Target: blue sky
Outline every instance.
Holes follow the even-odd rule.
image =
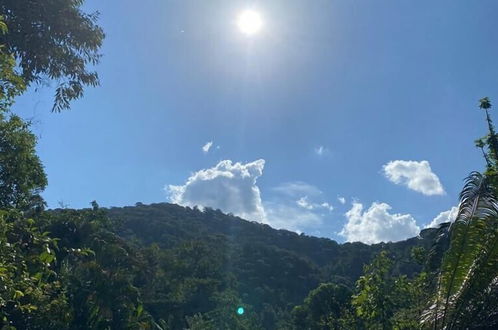
[[[259,1],[163,1],[93,0],[86,3],[88,10],[99,10],[106,35],[101,63],[96,67],[101,77],[101,87],[87,90],[84,98],[73,103],[71,110],[58,114],[50,113],[54,86],[33,89],[18,100],[13,110],[34,122],[34,130],[40,139],[38,149],[50,181],[44,196],[51,208],[62,202],[76,208],[87,207],[93,199],[105,207],[169,201],[190,205],[197,201],[279,227],[337,239],[372,242],[405,238],[456,205],[463,178],[472,170],[481,170],[484,164],[472,141],[485,134],[484,116],[477,108],[477,100],[486,95],[498,101],[498,44],[496,40],[498,3],[494,1]],[[260,12],[264,23],[259,34],[249,37],[237,30],[236,18],[247,7]],[[434,175],[441,186],[438,193],[427,194],[427,183],[437,190]],[[392,163],[388,174],[383,168],[390,161],[405,161]],[[201,149],[209,141],[213,143],[207,153]],[[346,204],[339,202],[338,197],[345,197]]]

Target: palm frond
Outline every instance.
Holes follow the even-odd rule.
[[[422,322],[434,324],[436,328],[445,328],[450,318],[452,325],[455,312],[461,305],[460,298],[467,292],[465,288],[471,287],[471,279],[475,277],[477,268],[482,268],[481,260],[486,254],[482,252],[490,247],[488,239],[483,239],[490,235],[489,227],[490,219],[498,218],[498,205],[493,190],[485,176],[477,172],[473,172],[466,178],[464,187],[460,195],[459,209],[456,220],[450,227],[450,246],[444,255],[440,271],[436,293],[432,306],[424,313]]]
[[[482,310],[488,309],[488,314],[492,312],[488,307],[494,308],[493,314],[498,313],[498,305],[487,306],[488,297],[491,291],[497,286],[493,284],[498,277],[498,218],[494,217],[486,220],[483,224],[486,228],[486,233],[481,239],[481,248],[478,256],[471,268],[465,282],[462,286],[458,295],[461,298],[456,302],[455,311],[449,328],[462,327],[462,320],[470,320],[475,323],[480,319],[479,315]]]

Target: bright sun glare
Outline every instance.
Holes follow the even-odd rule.
[[[238,19],[237,24],[241,32],[247,35],[253,35],[258,33],[261,29],[263,22],[259,13],[253,10],[245,10],[240,14]]]

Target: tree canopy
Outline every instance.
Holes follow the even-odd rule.
[[[103,30],[96,24],[99,13],[86,13],[82,10],[83,0],[0,0],[0,14],[4,23],[0,37],[0,44],[3,45],[4,58],[0,63],[4,71],[12,68],[12,64],[9,60],[9,56],[15,59],[16,76],[11,71],[0,76],[0,85],[8,85],[17,84],[17,76],[22,78],[26,85],[45,83],[55,81],[57,85],[54,99],[53,111],[59,111],[69,108],[71,101],[81,97],[86,86],[96,86],[99,82],[97,73],[91,67],[99,62],[100,56],[99,52],[104,36]]]
[[[20,117],[13,115],[0,114],[0,209],[5,209],[16,208],[22,210],[37,206],[40,207],[44,204],[41,199],[40,194],[47,184],[47,179],[43,167],[39,158],[36,154],[36,137],[30,130],[29,123],[24,122]]]

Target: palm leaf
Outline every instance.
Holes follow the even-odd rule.
[[[498,218],[498,204],[487,178],[478,172],[473,172],[466,178],[464,187],[460,195],[460,203],[457,218],[450,228],[450,247],[444,255],[440,271],[437,290],[434,304],[424,313],[423,322],[434,324],[435,328],[445,328],[448,320],[452,318],[459,303],[459,298],[466,294],[466,288],[471,286],[471,279],[476,274],[477,266],[481,265],[479,261],[489,241],[483,238],[489,236],[489,219]]]
[[[460,291],[458,300],[455,307],[455,312],[452,318],[451,328],[457,327],[461,328],[463,326],[462,321],[469,320],[474,322],[478,321],[480,311],[488,307],[485,303],[489,300],[483,295],[488,295],[495,285],[492,285],[498,276],[498,218],[494,217],[486,220],[483,225],[486,227],[486,232],[482,238],[481,248],[478,256],[471,268],[465,282]],[[494,313],[498,312],[498,307],[494,304],[495,309]]]

